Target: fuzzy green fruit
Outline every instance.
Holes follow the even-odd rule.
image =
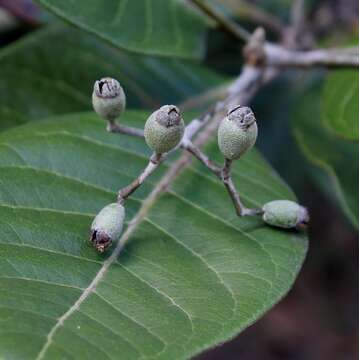
[[[103,118],[108,121],[113,121],[121,115],[124,111],[126,104],[126,99],[125,94],[119,82],[112,78],[103,78],[95,82],[92,97],[92,101],[93,107],[97,114]]]
[[[150,115],[146,122],[144,130],[145,141],[148,145],[155,153],[160,154],[166,153],[168,152],[178,145],[181,140],[184,133],[185,125],[178,108],[173,105],[165,105]]]
[[[237,106],[228,112],[227,116],[221,121],[218,131],[218,143],[220,150],[224,156],[226,158],[230,160],[238,159],[255,144],[257,137],[257,126],[255,117],[252,111],[249,107]]]
[[[111,203],[103,208],[98,214],[95,218],[91,226],[91,234],[90,241],[96,249],[100,253],[104,252],[107,248],[111,246],[112,242],[118,239],[122,232],[125,216],[125,210],[124,206],[118,203]]]
[[[293,228],[300,228],[305,227],[309,220],[309,216],[308,212],[306,208],[292,201],[286,200],[276,200],[268,203],[263,206],[263,220],[268,224],[274,226],[288,229]]]

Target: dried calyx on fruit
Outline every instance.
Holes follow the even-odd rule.
[[[268,224],[272,226],[289,229],[292,228],[301,229],[305,229],[309,221],[309,216],[308,212],[306,208],[300,205],[295,202],[287,200],[276,200],[267,203],[262,207],[263,215],[263,220]]]
[[[224,156],[226,158],[230,160],[238,159],[240,157],[251,148],[252,148],[256,141],[258,129],[257,128],[256,119],[252,110],[248,107],[238,105],[229,111],[224,119],[220,123],[218,131],[218,143],[220,150]]]
[[[126,104],[126,99],[125,94],[119,82],[112,78],[106,77],[95,82],[92,97],[92,101],[93,107],[97,114],[106,120],[112,122],[122,114],[125,108]]]
[[[123,205],[118,203],[111,203],[103,208],[98,214],[95,218],[91,226],[90,242],[91,242],[98,252],[102,253],[108,248],[112,245],[112,242],[118,239],[122,232],[125,216],[125,209]]]
[[[166,153],[176,147],[180,142],[184,133],[185,125],[179,110],[175,105],[165,105],[150,115],[146,122],[144,130],[145,141],[148,145],[155,153],[160,154]]]

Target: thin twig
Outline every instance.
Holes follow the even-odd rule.
[[[227,97],[224,101],[217,102],[214,106],[199,117],[192,120],[187,126],[182,140],[178,147],[183,148],[195,156],[217,176],[222,182],[222,168],[213,163],[198,147],[206,141],[210,135],[218,125],[218,123],[223,116],[230,108],[239,103],[247,103],[261,84],[263,70],[250,66],[245,66],[241,74],[235,82],[229,87]],[[119,191],[117,200],[121,203],[140,187],[143,182],[150,176],[167,157],[170,154],[165,154],[160,156],[153,154],[148,165],[140,175],[129,185]],[[226,179],[225,187],[229,186],[230,195],[233,201],[238,201],[239,196],[230,177]],[[197,140],[197,144],[193,144],[191,140],[200,129],[209,123],[206,131],[201,133]],[[234,203],[235,207],[242,206],[242,215],[258,213],[254,211],[250,213],[241,203]],[[138,136],[137,129],[126,127],[128,134]],[[121,126],[121,134],[125,128]],[[111,127],[107,129],[111,131]]]
[[[222,0],[221,2],[225,5],[230,8],[232,12],[240,18],[248,20],[253,22],[257,25],[261,25],[275,33],[276,33],[280,36],[282,36],[285,30],[285,26],[281,19],[272,14],[269,13],[253,4],[243,0]]]
[[[205,154],[201,151],[199,147],[195,146],[191,141],[187,141],[184,148],[194,156],[206,166],[213,174],[217,176],[219,180],[223,183],[233,203],[235,209],[238,216],[250,216],[260,214],[262,210],[256,209],[250,209],[244,206],[237,191],[231,176],[231,171],[232,161],[228,159],[225,159],[225,163],[223,167],[221,167],[216,164]]]
[[[186,126],[184,135],[181,144],[179,144],[177,148],[187,141],[192,139],[196,133],[214,117],[220,117],[230,108],[239,103],[242,104],[248,103],[249,99],[253,96],[255,92],[260,86],[262,77],[264,73],[263,69],[257,68],[252,66],[246,65],[236,80],[227,88],[225,100],[219,101],[199,116],[195,118]],[[142,130],[114,123],[107,127],[107,131],[143,138],[144,134]],[[269,77],[266,81],[270,81]]]
[[[236,23],[227,19],[221,14],[200,0],[190,0],[217,21],[229,32],[237,38],[247,42],[245,54],[246,63],[241,74],[229,88],[224,101],[219,101],[211,108],[199,117],[192,120],[185,130],[183,138],[178,147],[185,149],[190,154],[184,154],[170,169],[156,188],[156,197],[167,185],[188,163],[191,158],[187,155],[191,154],[199,160],[222,181],[233,203],[238,216],[255,215],[260,214],[261,210],[247,208],[242,202],[231,176],[232,161],[225,159],[225,165],[221,168],[199,149],[201,145],[206,142],[218,126],[220,120],[228,109],[237,104],[246,104],[259,88],[263,82],[267,82],[277,76],[280,72],[279,68],[285,66],[298,66],[305,67],[317,65],[326,66],[359,66],[359,59],[357,55],[347,51],[329,50],[318,50],[306,52],[287,49],[279,45],[271,44],[265,41],[264,31],[259,29],[251,37]],[[152,174],[165,159],[167,155],[158,155],[154,154],[143,172],[129,185],[119,191],[117,200],[121,203],[140,187],[143,182]],[[144,131],[111,122],[108,125],[108,131],[131,135],[142,138]],[[205,129],[192,144],[191,140],[204,125]],[[125,245],[126,240],[121,246]]]
[[[228,88],[226,99],[218,102],[206,112],[199,117],[192,120],[186,128],[182,141],[182,143],[185,143],[187,139],[192,139],[195,134],[208,122],[213,119],[217,119],[214,125],[215,127],[226,112],[235,105],[240,104],[246,104],[254,94],[260,86],[262,82],[262,78],[264,75],[264,69],[259,68],[249,65],[245,65],[239,77]]]
[[[251,59],[250,63],[261,64],[262,59],[252,60],[256,58],[264,55],[266,68],[250,65],[244,66],[242,73],[233,84],[229,87],[225,100],[219,101],[211,108],[199,117],[192,120],[186,128],[182,141],[178,146],[186,150],[197,158],[223,182],[231,198],[236,210],[236,212],[239,216],[259,214],[259,210],[246,208],[241,201],[230,174],[231,165],[231,161],[226,160],[223,168],[221,168],[210,160],[199,148],[208,138],[218,126],[219,122],[226,111],[238,103],[242,104],[246,104],[262,84],[277,76],[280,71],[274,67],[284,65],[309,66],[309,64],[317,63],[322,64],[323,58],[323,53],[325,54],[326,64],[349,64],[343,61],[344,57],[352,59],[354,55],[347,52],[343,53],[338,58],[338,51],[331,51],[330,57],[328,57],[329,51],[321,50],[314,52],[303,52],[288,50],[278,45],[272,45],[265,42],[260,35],[262,31],[256,31],[248,43],[252,48]],[[166,158],[167,154],[163,156],[153,155],[144,171],[128,186],[119,191],[118,201],[122,202],[140,186],[158,167]],[[143,131],[110,122],[108,129],[110,131],[123,133],[139,137],[143,137]],[[205,132],[201,133],[194,145],[191,141],[195,134],[204,126],[209,123]],[[264,49],[256,54],[256,48],[262,44]]]
[[[291,10],[291,26],[294,43],[296,43],[297,40],[305,25],[305,0],[293,0],[293,4]]]
[[[138,213],[130,223],[126,231],[120,240],[111,256],[111,259],[116,259],[131,238],[132,233],[161,194],[183,169],[191,162],[192,158],[191,154],[185,151],[182,156],[171,165],[160,181],[146,199],[142,205]],[[257,81],[259,76],[257,72],[251,72],[252,76],[249,76],[250,72],[244,70],[236,82],[236,84],[241,84],[242,88],[236,87],[237,95],[237,102],[246,104],[259,88],[262,83]],[[208,118],[204,129],[194,142],[195,146],[200,146],[207,142],[215,129],[213,125],[215,122],[213,117],[212,122]],[[269,80],[269,77],[266,76],[264,71],[263,78]],[[191,132],[192,138],[197,132]],[[197,131],[203,127],[196,127]],[[193,120],[197,123],[198,119],[197,118]],[[248,93],[248,88],[251,91]]]
[[[107,124],[107,130],[108,132],[125,134],[128,135],[136,137],[143,138],[144,136],[144,131],[140,129],[135,128],[126,126],[121,124],[119,124],[113,121],[109,121]]]
[[[233,36],[238,40],[242,42],[247,42],[250,37],[250,33],[234,21],[233,21],[217,10],[206,2],[202,0],[187,0],[191,3],[206,14],[222,27],[222,29],[228,33],[229,35]]]
[[[279,72],[272,69],[264,69],[246,65],[243,69],[241,74],[229,89],[227,98],[223,101],[217,103],[214,111],[212,111],[210,118],[207,120],[208,124],[204,131],[202,131],[193,143],[191,141],[192,133],[186,132],[181,144],[182,149],[187,150],[199,160],[213,172],[225,186],[229,194],[239,216],[252,215],[260,214],[260,210],[246,208],[242,203],[238,192],[229,173],[230,167],[222,168],[209,159],[200,149],[200,148],[216,130],[225,112],[237,104],[248,104],[250,100],[258,90],[262,84],[271,81]],[[195,125],[197,119],[193,119]]]
[[[221,175],[222,179],[221,179],[226,188],[229,195],[234,205],[236,212],[237,216],[251,216],[260,214],[262,210],[256,209],[252,209],[245,207],[241,201],[240,196],[236,188],[232,179],[231,174],[232,160],[225,159],[225,163],[222,170]]]
[[[314,44],[314,38],[310,28],[310,24],[307,22],[306,15],[306,0],[293,0],[290,15],[290,24],[283,33],[283,43],[287,49],[298,50],[311,49]]]
[[[264,64],[265,68],[259,68],[255,66],[246,65],[241,74],[227,89],[226,93],[225,100],[219,101],[202,115],[192,120],[186,128],[183,142],[193,137],[198,131],[202,127],[212,118],[214,114],[222,113],[230,107],[233,99],[241,104],[245,104],[253,95],[259,86],[261,82],[266,83],[278,75],[280,68],[288,67],[311,68],[315,66],[319,66],[331,68],[342,67],[359,67],[359,53],[356,48],[352,50],[348,49],[324,49],[308,51],[299,51],[289,50],[279,45],[268,43],[264,43],[264,55],[258,54],[255,56],[264,56]],[[110,132],[119,133],[142,138],[144,137],[143,130],[114,123],[110,123],[106,129]]]
[[[317,66],[329,68],[337,68],[339,67],[344,68],[359,67],[359,53],[351,52],[345,49],[342,50],[338,49],[321,49],[309,51],[295,51],[286,49],[278,45],[266,43],[265,47],[266,65],[276,67],[288,67],[311,68]]]
[[[255,38],[256,32],[251,35],[237,23],[231,19],[226,17],[211,6],[201,0],[190,0],[225,28],[229,32],[242,41],[245,40],[247,44],[246,48],[250,50],[250,55],[252,56],[253,49],[257,51],[257,61],[253,61],[253,59],[248,58],[248,51],[246,62],[256,65],[261,64],[261,58],[265,59],[267,66],[282,67],[300,67],[304,68],[316,66],[320,66],[328,68],[347,67],[359,67],[359,58],[356,54],[350,53],[346,50],[330,49],[321,49],[309,51],[295,51],[299,37],[304,37],[303,33],[303,29],[305,22],[305,0],[294,0],[292,12],[292,24],[284,36],[288,48],[266,42],[262,44]],[[292,39],[288,41],[288,33]],[[262,49],[264,54],[259,53]]]
[[[231,163],[227,160],[222,170],[197,148],[191,141],[195,134],[205,125],[210,122],[206,133],[202,133],[198,139],[199,145],[203,138],[207,138],[207,132],[213,132],[218,126],[219,122],[227,110],[239,103],[246,104],[260,86],[262,82],[266,82],[278,75],[279,71],[276,67],[291,66],[299,66],[306,67],[315,65],[336,66],[359,66],[359,57],[355,54],[333,50],[320,50],[305,52],[288,50],[278,45],[274,45],[263,42],[263,51],[256,52],[256,47],[261,45],[261,31],[256,31],[249,43],[255,51],[250,54],[250,62],[261,63],[260,55],[265,57],[265,68],[249,65],[245,66],[241,74],[237,79],[228,89],[225,100],[219,101],[211,108],[199,117],[192,120],[186,128],[182,141],[178,146],[188,151],[197,158],[218,177],[222,180],[233,202],[238,216],[258,214],[257,210],[248,209],[243,205],[230,175]],[[138,178],[133,181],[130,185],[119,191],[118,199],[121,203],[140,186],[158,167],[161,162],[165,160],[167,156],[152,156],[148,165]],[[110,122],[107,130],[143,138],[144,131]],[[257,56],[257,60],[253,61]]]
[[[221,176],[222,168],[217,165],[205,154],[196,146],[189,140],[187,140],[185,146],[183,143],[183,148],[189,152],[194,156],[200,161],[211,171],[218,177],[220,178]]]
[[[156,170],[163,160],[163,155],[155,154],[153,154],[150,159],[149,163],[143,171],[132,183],[118,191],[118,202],[123,203],[132,193],[136,191],[149,176]]]

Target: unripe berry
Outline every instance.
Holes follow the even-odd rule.
[[[268,203],[263,206],[263,220],[268,224],[276,227],[287,228],[285,229],[295,228],[297,229],[304,228],[309,221],[309,216],[308,212],[306,208],[300,205],[295,202],[287,200],[276,200]]]
[[[92,97],[92,101],[93,107],[97,114],[103,118],[108,121],[113,121],[122,114],[125,108],[126,104],[126,99],[125,94],[119,82],[112,78],[103,78],[95,82]]]
[[[221,151],[225,158],[232,160],[237,159],[250,149],[255,144],[257,137],[257,128],[256,119],[253,112],[249,107],[241,106],[237,106],[228,112],[227,116],[221,121],[218,131],[218,144]]]
[[[103,253],[107,248],[111,246],[112,242],[118,239],[122,232],[125,215],[125,210],[124,206],[118,203],[111,203],[103,208],[98,214],[95,218],[91,226],[91,234],[90,241],[99,253]]]
[[[155,153],[160,154],[166,153],[178,145],[181,140],[184,133],[185,125],[178,108],[173,105],[165,105],[150,115],[146,122],[144,130],[144,134],[146,142],[148,145]]]

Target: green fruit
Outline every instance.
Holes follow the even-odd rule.
[[[121,115],[124,111],[126,104],[126,99],[125,94],[120,84],[117,80],[110,78],[103,78],[95,82],[92,97],[92,101],[93,107],[97,114],[103,118],[108,121],[113,121]]]
[[[146,122],[144,130],[145,141],[148,145],[155,153],[160,154],[166,153],[176,147],[180,142],[184,133],[185,125],[178,108],[173,105],[165,105],[150,115]]]
[[[252,148],[256,141],[258,131],[255,117],[253,112],[249,107],[237,106],[229,111],[226,117],[221,122],[218,131],[218,143],[220,150],[224,156],[226,158],[230,160],[238,159],[240,157],[251,148]]]
[[[306,208],[292,201],[286,200],[276,200],[268,203],[264,205],[262,209],[263,213],[263,220],[268,224],[274,226],[288,229],[292,228],[296,228],[298,229],[305,226],[309,220],[309,216],[308,212]]]
[[[96,249],[100,253],[104,252],[107,248],[111,246],[112,242],[118,239],[122,232],[125,216],[125,210],[124,206],[118,203],[111,203],[103,208],[98,214],[95,218],[91,226],[91,234],[90,241]]]

